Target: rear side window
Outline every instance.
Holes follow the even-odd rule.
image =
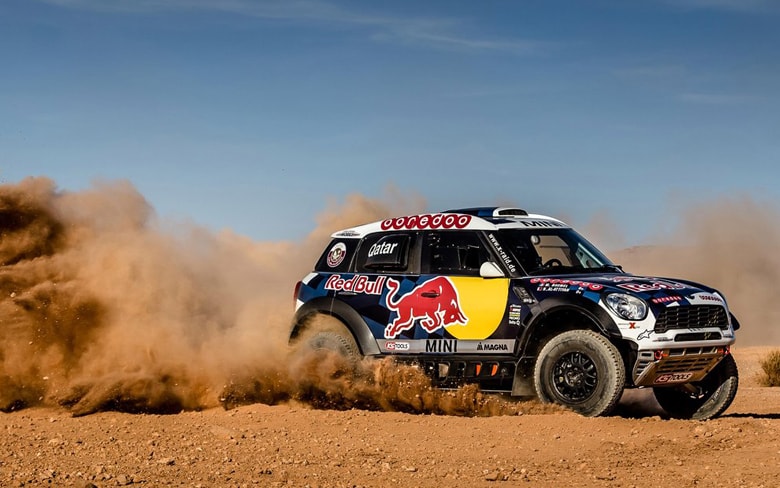
[[[363,240],[357,254],[357,272],[402,272],[408,270],[409,260],[409,254],[412,236],[408,234],[376,234],[368,236]]]
[[[347,272],[349,269],[357,247],[358,239],[334,239],[328,246],[315,267],[315,271],[320,272]]]
[[[434,274],[478,276],[481,264],[490,260],[489,254],[477,233],[466,231],[431,232],[427,236],[425,249],[427,254],[427,259],[425,259],[429,266],[429,272]]]

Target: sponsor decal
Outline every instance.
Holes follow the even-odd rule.
[[[637,336],[637,340],[650,339],[652,331],[651,329],[646,329]]]
[[[521,326],[521,316],[522,306],[515,304],[509,306],[508,321],[509,325],[516,326]]]
[[[678,290],[687,288],[687,286],[682,284],[670,281],[658,279],[654,279],[647,283],[622,283],[615,286],[638,293],[663,290]]]
[[[655,384],[659,384],[676,383],[688,381],[694,374],[691,372],[687,372],[685,373],[670,373],[662,374],[657,377],[654,382]]]
[[[350,278],[345,279],[337,274],[329,277],[324,286],[324,290],[341,291],[374,295],[381,295],[383,291],[386,278],[385,276],[380,276],[371,282],[370,277],[363,275],[355,275]]]
[[[636,279],[636,277],[632,276],[612,276],[614,277],[610,277],[606,278],[609,279],[616,283],[632,281]]]
[[[592,291],[598,291],[604,289],[603,285],[576,280],[559,279],[549,278],[534,278],[529,281],[533,284],[539,284],[537,291],[547,291],[566,292],[570,291],[570,287],[586,288]]]
[[[378,339],[379,346],[382,351],[388,353],[431,354],[458,354],[481,355],[511,354],[515,349],[517,340],[511,339],[484,340],[480,341],[474,340],[444,339],[425,339],[391,340]]]
[[[352,230],[346,230],[336,234],[337,237],[356,237],[360,236],[360,233],[356,231]]]
[[[451,339],[428,339],[425,343],[425,353],[454,353],[458,352],[458,341]]]
[[[503,352],[509,352],[508,344],[504,342],[480,342],[477,346],[477,351]]]
[[[515,273],[517,268],[516,267],[508,253],[506,252],[498,242],[498,241],[491,232],[488,236],[489,241],[496,251],[501,259],[507,267],[511,273]]]
[[[388,291],[385,306],[398,315],[385,329],[385,338],[390,339],[395,338],[403,332],[413,328],[417,319],[425,331],[432,333],[441,328],[456,324],[464,325],[468,323],[468,319],[461,310],[459,293],[448,277],[438,276],[417,286],[407,293],[398,298],[399,282],[391,278],[387,280]],[[377,294],[381,294],[381,286]]]
[[[547,228],[554,227],[563,227],[565,226],[558,222],[543,220],[521,220],[520,223],[526,227],[531,227],[538,228],[543,227]]]
[[[629,329],[636,329],[636,322],[629,322]]]
[[[397,243],[384,242],[386,243],[376,243],[371,246],[368,253],[368,257],[373,257],[379,255],[388,255],[393,253],[399,244]]]
[[[668,297],[663,297],[653,298],[651,301],[656,304],[668,303],[673,302],[677,302],[682,300],[684,299],[680,296],[666,296]]]
[[[722,299],[714,295],[698,295],[694,297],[705,301],[710,301],[719,303],[723,303]]]
[[[345,244],[341,242],[334,244],[328,253],[327,258],[327,265],[332,268],[340,265],[343,261],[346,255],[347,250]]]
[[[422,214],[420,215],[401,217],[384,220],[381,224],[381,230],[399,230],[450,229],[454,228],[459,229],[465,228],[472,220],[472,216],[463,214]]]
[[[516,285],[513,289],[518,297],[522,300],[523,303],[528,304],[532,304],[536,301],[525,288]]]

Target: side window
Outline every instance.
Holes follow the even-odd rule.
[[[435,274],[478,276],[482,263],[489,260],[489,255],[477,233],[466,231],[443,231],[427,233],[425,249],[426,256],[425,260],[428,264],[428,273]]]
[[[394,272],[406,272],[409,267],[409,257],[413,236],[409,234],[395,233],[384,234],[380,233],[366,236],[361,243],[357,253],[356,271],[373,273]]]
[[[358,239],[334,239],[328,246],[320,258],[315,267],[315,271],[322,272],[344,272],[348,271],[358,243]]]
[[[575,264],[568,244],[560,237],[556,235],[533,235],[531,239],[541,259],[541,263],[546,263],[552,260],[557,260],[564,266],[571,266]]]

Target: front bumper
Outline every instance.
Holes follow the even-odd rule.
[[[633,381],[635,386],[661,386],[694,382],[702,380],[730,352],[728,346],[704,346],[700,347],[668,348],[651,351],[645,350],[638,351],[638,356],[633,369]]]

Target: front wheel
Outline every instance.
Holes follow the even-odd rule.
[[[719,416],[729,407],[736,395],[738,387],[738,369],[733,356],[727,355],[721,361],[708,375],[698,382],[671,387],[653,387],[653,393],[658,402],[671,417],[681,419],[706,420]]]
[[[571,330],[555,336],[547,342],[539,354],[534,369],[534,379],[537,395],[542,402],[560,404],[586,416],[599,416],[609,413],[619,400],[625,385],[625,372],[620,354],[616,347],[604,337],[590,330]]]

